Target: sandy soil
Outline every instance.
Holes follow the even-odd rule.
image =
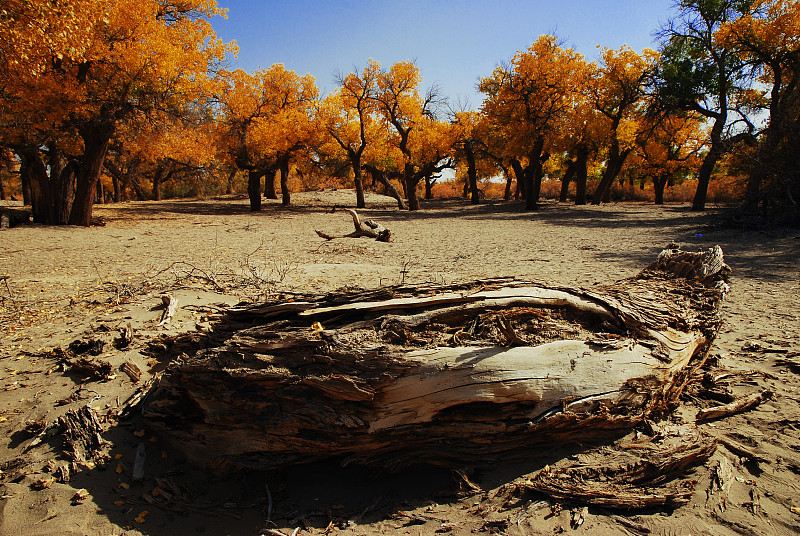
[[[718,225],[724,219],[714,212],[692,214],[685,206],[625,204],[590,207],[547,204],[538,213],[524,213],[519,204],[495,202],[473,207],[459,200],[437,201],[418,213],[398,212],[392,199],[370,194],[364,216],[378,220],[394,233],[390,244],[364,239],[321,240],[313,229],[344,235],[353,229],[348,214],[330,208],[354,204],[353,191],[295,194],[291,209],[269,202],[261,213],[249,213],[244,198],[133,203],[95,207],[105,227],[76,228],[29,225],[0,232],[0,534],[257,535],[272,531],[337,534],[400,534],[469,533],[546,534],[581,531],[591,534],[795,534],[800,532],[800,378],[800,312],[798,308],[800,231],[744,229]],[[471,479],[484,491],[463,497],[451,472],[426,469],[379,477],[331,463],[217,479],[190,465],[146,431],[138,419],[105,422],[110,462],[75,474],[68,482],[49,482],[51,468],[64,463],[58,436],[31,446],[37,424],[51,423],[68,410],[89,403],[102,414],[118,411],[131,394],[165,364],[147,353],[157,342],[169,347],[179,334],[208,331],[216,311],[242,300],[256,301],[285,292],[326,292],[346,285],[370,288],[403,282],[451,282],[494,276],[512,276],[580,286],[612,282],[635,274],[672,241],[690,250],[720,244],[733,271],[724,324],[712,352],[736,397],[772,389],[773,399],[749,411],[701,426],[705,431],[752,449],[761,461],[747,460],[724,446],[692,474],[698,483],[691,503],[676,510],[627,512],[624,519],[590,506],[581,527],[570,529],[570,513],[580,506],[565,503],[561,512],[542,496],[520,495],[509,501],[508,484],[541,469],[541,463],[470,467]],[[111,362],[114,372],[103,381],[60,367],[52,351],[82,337],[106,341],[101,358]],[[710,491],[716,468],[729,461],[733,470],[725,503]],[[145,480],[132,483],[130,473],[139,442],[148,445]],[[689,395],[672,420],[691,421],[698,408],[712,402]],[[170,324],[159,326],[165,291],[179,298],[179,309]],[[136,336],[133,345],[118,352],[110,343],[129,322]],[[138,385],[118,369],[127,360],[145,371]],[[83,488],[89,496],[73,505],[72,497]]]

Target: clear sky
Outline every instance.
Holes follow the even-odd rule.
[[[217,0],[220,6],[229,9],[227,20],[217,19],[212,22],[218,36],[226,41],[236,40],[240,50],[229,66],[250,71],[279,62],[301,75],[311,73],[323,95],[335,89],[334,72],[348,73],[373,58],[386,67],[397,61],[414,60],[421,71],[424,89],[436,83],[450,100],[466,100],[472,108],[478,108],[482,99],[475,86],[481,77],[489,75],[497,65],[510,59],[516,51],[525,49],[542,34],[553,33],[590,60],[598,59],[598,45],[615,49],[626,43],[638,52],[648,47],[657,49],[653,34],[673,13],[673,0],[401,0]]]

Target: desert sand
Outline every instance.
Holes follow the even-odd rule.
[[[524,212],[520,203],[489,201],[473,207],[462,200],[431,200],[417,213],[398,211],[392,199],[370,193],[362,217],[375,219],[392,231],[393,242],[343,238],[325,242],[313,230],[339,235],[353,231],[351,218],[342,208],[355,204],[352,190],[294,194],[291,208],[268,201],[260,213],[250,213],[244,198],[131,202],[94,208],[106,226],[84,228],[26,225],[0,232],[0,535],[160,535],[183,534],[221,535],[296,534],[549,534],[568,532],[595,534],[795,534],[800,532],[800,308],[799,230],[737,225],[720,206],[695,214],[685,205],[656,206],[628,203],[583,207],[547,202],[538,212]],[[544,496],[515,491],[515,485],[543,468],[543,461],[463,468],[474,489],[450,470],[421,468],[387,476],[329,462],[268,473],[237,474],[221,478],[186,463],[137,418],[104,421],[107,463],[79,470],[66,482],[50,481],[53,468],[65,463],[58,434],[45,434],[37,444],[35,434],[69,410],[91,403],[100,415],[117,413],[131,395],[165,365],[168,357],[193,349],[185,335],[213,330],[215,314],[236,303],[309,292],[328,292],[344,286],[371,288],[402,283],[455,282],[503,275],[577,286],[608,283],[634,275],[671,242],[691,250],[720,245],[732,270],[722,329],[711,351],[714,369],[737,398],[769,390],[773,398],[748,411],[699,425],[702,431],[722,439],[711,460],[689,474],[696,483],[692,502],[675,510],[616,511],[551,500]],[[98,358],[111,362],[113,372],[102,379],[60,366],[56,349],[89,337],[106,343]],[[670,420],[690,424],[699,409],[715,404],[690,388]],[[139,443],[146,445],[145,479],[132,482],[131,472]],[[165,292],[179,299],[172,322],[160,326]],[[119,351],[111,343],[129,323],[134,333],[134,343]],[[554,445],[549,463],[590,454]],[[137,383],[118,368],[127,360],[144,372]],[[581,510],[584,524],[571,529],[571,514]],[[71,500],[82,489],[83,499]]]

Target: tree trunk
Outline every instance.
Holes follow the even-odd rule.
[[[282,206],[289,206],[291,201],[288,183],[289,173],[289,155],[285,155],[279,159],[280,173],[280,180],[282,199]]]
[[[511,161],[511,165],[515,175],[516,179],[517,186],[515,192],[515,199],[524,198],[526,197],[525,192],[525,171],[522,167],[521,163],[518,159],[514,158]]]
[[[543,177],[543,164],[549,157],[548,153],[542,153],[543,141],[541,138],[535,143],[534,150],[530,155],[531,161],[526,169],[526,210],[538,210],[541,190],[541,184]]]
[[[21,189],[23,200],[23,205],[27,206],[31,206],[31,188],[30,179],[27,173],[23,173],[21,168],[20,170],[20,179]]]
[[[432,190],[433,186],[436,182],[436,180],[430,176],[426,176],[424,179],[425,185],[425,200],[433,200],[433,195]]]
[[[70,204],[73,200],[73,186],[77,164],[71,161],[64,164],[64,157],[55,142],[49,144],[49,150],[50,156],[49,161],[50,171],[49,188],[50,210],[49,223],[56,225],[62,225],[67,224],[69,217]]]
[[[618,176],[627,157],[630,153],[631,149],[620,150],[618,141],[614,139],[611,146],[609,155],[602,179],[595,192],[592,199],[592,204],[597,205],[610,200],[610,189],[614,179]]]
[[[354,176],[354,182],[356,193],[356,208],[365,208],[365,199],[363,179],[362,175],[361,154],[355,151],[350,150],[349,153],[350,161]]]
[[[529,156],[529,163],[525,170],[526,184],[526,210],[537,210],[539,201],[541,186],[541,182],[543,175],[543,162],[549,158],[549,154],[542,154],[544,143],[544,139],[540,136],[534,144],[533,148]]]
[[[570,161],[562,179],[562,183],[559,198],[559,202],[566,202],[568,197],[569,191],[569,185],[570,183],[576,175],[577,171],[577,161]]]
[[[105,158],[114,129],[113,125],[92,126],[81,129],[81,136],[84,142],[84,152],[77,175],[75,197],[70,214],[69,221],[70,225],[90,226],[92,215],[92,199],[96,184],[99,179]]]
[[[161,201],[161,184],[164,174],[163,166],[159,165],[156,169],[153,175],[152,182],[152,196],[153,200],[157,201]]]
[[[685,387],[705,361],[721,321],[720,310],[728,271],[719,246],[696,254],[667,249],[637,277],[589,290],[498,279],[444,286],[402,287],[315,296],[297,296],[295,302],[275,301],[230,311],[217,331],[230,334],[216,346],[174,361],[141,408],[147,424],[193,461],[219,470],[240,467],[266,469],[330,458],[392,470],[413,464],[436,464],[454,467],[500,460],[536,458],[556,445],[612,440],[656,414],[674,409]]]
[[[3,178],[2,173],[0,173],[0,200],[6,201],[6,193]]]
[[[225,191],[226,195],[234,194],[234,188],[233,184],[237,171],[237,170],[234,166],[229,173],[226,185],[226,189]]]
[[[421,209],[416,189],[417,187],[417,182],[414,176],[414,172],[413,165],[407,161],[404,166],[403,180],[405,187],[406,197],[408,201],[408,209],[411,211],[417,211]]]
[[[35,223],[52,224],[51,217],[51,204],[47,172],[46,168],[39,151],[35,149],[17,149],[16,151],[21,160],[21,165],[20,172],[23,179],[23,183],[27,182],[29,189],[29,198],[33,220]]]
[[[105,191],[104,186],[101,179],[99,177],[96,183],[96,204],[103,204],[105,201]]]
[[[261,184],[260,182],[263,172],[250,169],[248,172],[248,195],[250,203],[250,211],[256,212],[261,210]]]
[[[506,179],[506,183],[504,193],[504,200],[508,202],[511,198],[511,194],[512,182],[513,180],[511,174],[509,174],[507,170],[503,172]]]
[[[664,194],[665,188],[669,178],[668,174],[658,175],[653,177],[655,200],[655,205],[664,205]]]
[[[111,173],[113,192],[113,199],[115,203],[119,203],[122,199],[121,186],[120,181],[117,175],[113,173]]]
[[[588,147],[582,144],[578,146],[576,158],[576,192],[575,205],[585,205],[587,202],[587,169],[589,153]]]
[[[276,200],[278,199],[277,192],[275,186],[275,177],[278,170],[278,165],[273,165],[268,168],[261,174],[265,177],[264,182],[264,198]]]
[[[721,120],[717,119],[714,124],[711,137],[712,141],[709,151],[704,158],[700,168],[698,172],[697,187],[695,195],[693,199],[692,206],[692,211],[703,211],[705,207],[710,179],[716,164],[722,154],[721,146],[721,136],[722,126],[719,127],[719,135],[714,135]]]
[[[467,159],[468,167],[467,173],[471,196],[471,205],[479,204],[480,201],[479,196],[479,192],[477,184],[477,177],[475,155],[471,140],[467,140],[464,145],[465,153]]]

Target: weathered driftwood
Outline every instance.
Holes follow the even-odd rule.
[[[552,469],[547,467],[525,484],[525,488],[545,494],[555,499],[566,500],[618,509],[637,509],[651,507],[676,507],[689,502],[694,489],[694,481],[675,479],[689,468],[706,462],[716,449],[716,442],[708,437],[696,436],[694,441],[664,448],[648,441],[640,446],[638,455],[630,451],[624,453],[610,450],[591,464],[567,462],[569,466]]]
[[[149,422],[194,461],[214,467],[238,466],[268,468],[340,455],[349,462],[392,468],[414,463],[457,464],[532,456],[539,450],[568,442],[609,439],[655,413],[671,410],[692,372],[703,362],[720,323],[719,311],[728,271],[718,247],[698,254],[669,249],[635,278],[586,290],[499,278],[447,286],[398,287],[369,292],[342,292],[321,297],[297,296],[295,301],[274,302],[229,311],[227,329],[242,325],[217,347],[172,363],[141,409]]]
[[[696,416],[696,420],[699,421],[723,418],[753,408],[772,397],[772,391],[766,390],[734,401],[727,404],[701,409]]]
[[[160,321],[158,325],[160,326],[165,325],[170,323],[177,309],[178,303],[178,299],[170,294],[165,294],[161,296],[161,297],[164,308]]]
[[[58,419],[58,424],[61,428],[61,432],[63,439],[63,451],[70,459],[80,464],[85,465],[94,459],[102,456],[102,450],[106,443],[102,436],[103,429],[96,412],[88,405],[77,409],[71,410]]]
[[[366,237],[375,239],[378,241],[387,242],[391,242],[391,232],[378,223],[373,220],[367,220],[361,222],[356,210],[348,209],[353,219],[355,231],[349,234],[341,236],[341,238],[357,238]],[[327,240],[332,240],[339,237],[317,230],[315,230],[318,236]]]

